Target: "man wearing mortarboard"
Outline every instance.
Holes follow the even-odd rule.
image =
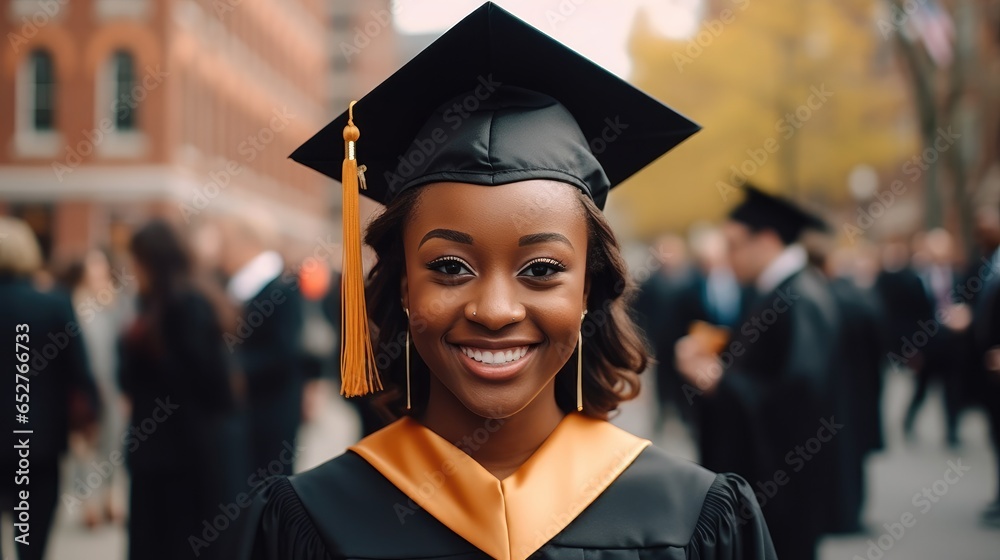
[[[689,384],[685,391],[701,401],[701,463],[711,469],[739,473],[753,485],[781,558],[805,560],[815,558],[817,540],[825,524],[824,513],[830,503],[821,483],[830,476],[838,428],[829,396],[836,355],[838,327],[836,307],[822,274],[808,266],[806,250],[797,242],[805,229],[826,229],[822,221],[788,201],[747,185],[745,200],[732,210],[723,228],[728,241],[732,271],[741,282],[752,287],[756,295],[725,346],[712,348],[696,332],[678,341],[676,349],[678,368]]]

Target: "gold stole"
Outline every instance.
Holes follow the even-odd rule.
[[[624,471],[650,442],[623,431],[609,423],[574,412],[567,415],[531,457],[513,474],[501,481],[457,447],[413,419],[403,418],[350,447],[418,505],[450,529],[491,557],[503,560],[524,560],[564,529]]]

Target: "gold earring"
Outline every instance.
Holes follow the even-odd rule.
[[[406,331],[405,350],[406,378],[406,409],[411,411],[410,368],[410,341],[409,318],[408,308],[403,307],[406,314],[408,322]]]
[[[577,384],[577,411],[583,411],[582,368],[582,342],[583,338],[582,331],[582,327],[581,327],[578,339],[578,351]],[[587,313],[585,309],[581,317],[581,321],[583,321]]]

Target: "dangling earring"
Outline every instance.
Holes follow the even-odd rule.
[[[411,411],[410,368],[410,342],[409,319],[409,315],[408,308],[403,307],[406,314],[408,322],[407,326],[405,343],[406,347],[405,352],[406,376],[406,409]]]
[[[577,386],[577,411],[583,411],[582,378],[582,342],[583,338],[582,331],[582,327],[581,327],[578,339],[578,351]],[[581,316],[581,321],[583,321],[587,313],[586,309]]]

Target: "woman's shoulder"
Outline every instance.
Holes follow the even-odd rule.
[[[640,535],[654,535],[653,540],[658,543],[682,546],[688,542],[694,533],[709,494],[717,483],[718,475],[692,462],[672,455],[654,446],[648,445],[583,514],[579,524],[586,527],[590,518],[601,524],[605,519],[628,517],[630,527]]]
[[[335,521],[326,518],[331,512],[316,507],[326,502],[328,508],[344,501],[328,498],[351,483],[355,469],[350,454],[344,454],[305,472],[291,476],[277,476],[267,479],[257,490],[247,512],[245,529],[240,537],[238,560],[276,560],[280,558],[299,558],[311,560],[323,560],[334,557],[328,545],[329,539],[323,525]],[[318,495],[324,496],[324,500],[317,500]]]
[[[649,447],[637,460],[638,484],[657,489],[665,506],[662,513],[680,521],[677,525],[678,533],[674,538],[687,534],[687,539],[681,539],[689,553],[696,552],[698,558],[730,557],[733,553],[747,559],[775,559],[773,545],[760,507],[750,484],[739,475],[732,473],[716,473],[692,462],[675,457],[656,447]]]
[[[772,545],[758,504],[749,483],[737,475],[729,473],[716,473],[692,462],[672,455],[654,446],[646,448],[592,506],[592,512],[585,512],[584,518],[599,522],[609,519],[629,519],[627,531],[634,532],[637,540],[651,546],[675,547],[698,552],[700,558],[710,558],[737,549],[753,552],[740,558],[773,558]],[[581,528],[587,532],[588,522],[584,521]]]
[[[316,467],[294,475],[269,478],[257,492],[250,508],[246,533],[242,536],[240,560],[300,558],[312,560],[340,557],[357,542],[376,538],[378,527],[400,526],[400,507],[408,504],[408,499],[382,477],[358,455],[349,451]]]
[[[643,450],[625,473],[622,481],[653,489],[663,496],[669,495],[683,503],[701,502],[718,475],[717,474],[689,460],[673,455],[654,445],[650,445]]]
[[[372,470],[364,460],[351,452],[346,452],[315,467],[291,476],[280,476],[269,478],[258,493],[258,499],[272,505],[272,509],[295,508],[313,509],[322,504],[350,503],[350,499],[373,492],[372,484],[377,482],[378,478],[371,476]]]

